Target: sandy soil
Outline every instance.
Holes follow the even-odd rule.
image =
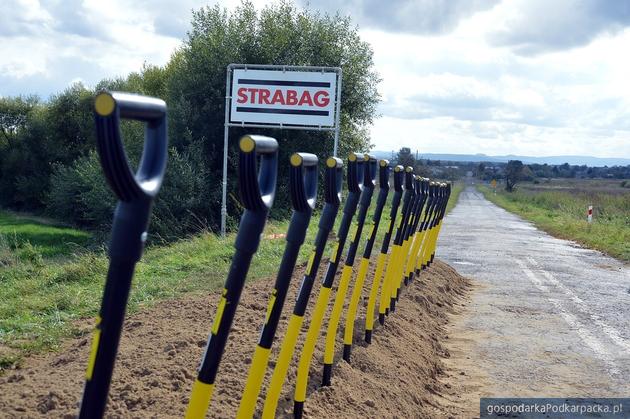
[[[351,364],[345,363],[338,354],[331,388],[319,389],[323,343],[321,337],[312,367],[309,394],[305,407],[306,417],[461,417],[464,411],[454,396],[448,377],[458,373],[453,370],[446,374],[443,359],[450,356],[444,345],[447,325],[451,316],[463,308],[470,283],[445,264],[438,261],[404,291],[395,313],[389,317],[385,326],[375,328],[372,344],[367,346],[362,343],[364,306],[360,309]],[[127,318],[114,375],[107,412],[107,417],[182,417],[215,310],[219,294],[212,294],[163,302]],[[75,417],[81,393],[90,338],[87,333],[85,337],[67,340],[60,352],[39,355],[27,359],[21,367],[0,377],[0,417]],[[246,286],[220,369],[210,417],[234,417],[266,307],[268,294],[273,279],[257,281]],[[284,396],[279,405],[278,416],[290,416],[295,369],[293,364],[284,387]],[[284,311],[288,313],[292,308],[299,281],[295,280]],[[278,337],[284,335],[286,316],[278,333],[267,380],[279,348]],[[337,348],[341,353],[343,327],[340,327]],[[302,276],[303,268],[297,268],[295,278]],[[257,407],[262,407],[265,385]],[[85,330],[89,331],[91,322],[85,322]]]

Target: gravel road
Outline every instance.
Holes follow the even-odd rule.
[[[511,397],[630,397],[630,267],[599,252],[583,248],[573,242],[557,239],[537,229],[531,224],[489,202],[470,185],[462,192],[458,204],[445,220],[436,255],[464,275],[474,279],[476,288],[467,310],[450,330],[450,366],[458,373],[452,381],[461,387],[457,398],[467,398],[477,409],[480,396]]]

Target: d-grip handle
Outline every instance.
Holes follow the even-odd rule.
[[[339,206],[342,198],[343,166],[342,160],[336,157],[329,157],[326,162],[325,179],[325,203]]]
[[[430,180],[427,178],[422,178],[421,183],[422,188],[421,190],[424,195],[428,195],[429,184]]]
[[[394,167],[394,190],[400,192],[403,190],[404,167],[402,165],[398,165]]]
[[[378,162],[376,158],[366,153],[364,156],[366,164],[365,164],[363,184],[364,188],[369,188],[373,189],[376,185],[376,180],[378,172]]]
[[[318,159],[316,155],[308,153],[294,153],[290,158],[291,169],[290,170],[290,191],[292,206],[295,211],[303,212],[312,211],[315,206],[317,195],[318,171]]]
[[[389,182],[389,178],[390,170],[389,161],[382,158],[379,162],[379,185],[380,189],[384,189],[389,190],[390,186]]]
[[[365,159],[364,155],[357,153],[350,153],[348,159],[347,179],[348,187],[348,191],[357,193],[363,191],[363,185],[365,165]]]
[[[413,186],[414,188],[413,182],[414,178],[413,169],[410,165],[405,168],[405,182],[404,180],[405,189],[410,191],[413,192]]]
[[[255,135],[246,135],[241,138],[239,142],[240,153],[239,160],[239,185],[243,206],[247,209],[255,212],[264,211],[268,211],[271,207],[275,198],[278,158],[278,145],[276,140],[270,137]],[[257,171],[257,157],[260,156],[260,167]]]
[[[166,169],[167,155],[167,108],[165,102],[156,98],[119,92],[111,92],[103,91],[96,96],[94,104],[97,141],[97,150],[105,176],[112,190],[121,201],[128,202],[141,198],[151,199],[156,196],[161,186]],[[133,173],[126,155],[120,132],[120,118],[131,119],[146,122],[144,148],[138,171]]]

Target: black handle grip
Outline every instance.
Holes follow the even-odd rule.
[[[404,168],[402,165],[398,165],[394,167],[394,190],[399,192],[403,190]]]
[[[389,161],[382,158],[379,162],[379,188],[388,190],[390,188],[389,181],[390,170]]]
[[[415,194],[417,195],[421,195],[422,193],[422,180],[423,178],[421,176],[417,175],[414,179],[414,186]]]
[[[290,158],[291,169],[290,170],[290,192],[292,205],[295,211],[303,212],[313,210],[315,206],[317,195],[318,171],[318,159],[316,155],[308,153],[294,153]]]
[[[413,180],[414,178],[413,169],[410,165],[405,168],[405,181],[404,185],[406,190],[412,190],[413,188]]]
[[[116,195],[121,201],[129,202],[139,198],[151,199],[156,196],[161,186],[166,168],[167,156],[167,110],[165,102],[159,99],[126,93],[102,91],[96,96],[94,105],[97,140],[97,150],[106,179]],[[138,171],[134,174],[127,159],[120,131],[120,118],[137,120],[146,122],[144,148]]]
[[[325,181],[325,202],[335,206],[339,206],[341,202],[342,196],[343,174],[343,164],[342,160],[336,157],[329,157],[326,162]]]
[[[374,157],[366,153],[364,156],[366,164],[365,164],[363,184],[364,188],[369,188],[373,189],[376,185],[376,180],[378,172],[378,160]]]
[[[348,160],[347,180],[348,186],[348,190],[351,192],[361,192],[363,189],[363,184],[365,165],[365,160],[364,155],[357,153],[350,153]]]
[[[247,209],[253,211],[266,211],[270,209],[273,203],[275,197],[278,159],[278,143],[274,138],[255,135],[246,135],[240,139],[239,144],[240,151],[239,174],[239,186],[243,205]],[[260,156],[260,167],[257,171],[257,157]]]

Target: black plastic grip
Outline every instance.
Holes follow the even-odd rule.
[[[156,196],[161,186],[166,168],[168,143],[167,138],[167,110],[165,102],[159,99],[126,93],[103,91],[97,94],[94,104],[97,141],[97,150],[105,176],[114,193],[122,202],[129,202],[139,198],[151,199]],[[134,174],[128,160],[120,132],[120,118],[137,120],[146,122],[144,147],[142,157],[137,172]]]
[[[402,165],[398,165],[394,167],[394,190],[397,191],[401,191],[403,190],[404,168]]]
[[[343,161],[336,157],[329,157],[326,162],[325,181],[325,202],[335,206],[339,206],[341,202],[342,198],[343,174]]]
[[[308,211],[314,209],[317,196],[318,170],[318,159],[316,155],[308,153],[294,153],[290,158],[291,169],[290,170],[290,190],[293,209],[300,212]]]
[[[385,189],[389,190],[390,186],[389,181],[390,170],[389,161],[382,158],[379,162],[379,185],[380,189]]]
[[[414,171],[412,167],[408,165],[405,169],[405,179],[404,183],[406,191],[407,190],[413,190],[414,185],[413,184],[414,176],[413,171]]]
[[[239,154],[239,175],[238,179],[240,192],[243,205],[246,209],[253,211],[266,211],[270,209],[273,203],[275,197],[278,159],[278,145],[276,140],[270,137],[254,135],[246,135],[241,138],[239,142],[240,153]],[[257,171],[257,159],[260,155],[260,167]]]
[[[366,153],[364,156],[366,164],[365,164],[363,184],[364,188],[369,188],[374,189],[376,185],[376,181],[378,172],[378,160],[374,157]]]
[[[363,184],[365,165],[365,159],[363,155],[358,153],[350,153],[348,160],[347,178],[348,190],[351,192],[361,192],[363,189]]]

